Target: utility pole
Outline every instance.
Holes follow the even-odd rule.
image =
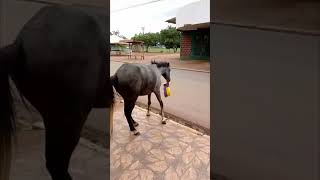
[[[144,33],[145,27],[142,27],[142,30],[144,36]]]

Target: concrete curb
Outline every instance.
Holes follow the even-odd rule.
[[[175,69],[189,71],[199,72],[206,73],[210,73],[210,71],[201,70],[195,69],[186,68],[174,67],[175,66],[171,67],[171,69]],[[127,63],[129,62],[125,62],[116,60],[111,60],[111,61],[123,63]]]
[[[164,118],[167,120],[171,120],[171,123],[173,123],[180,127],[185,129],[189,131],[194,134],[202,136],[205,135],[205,134],[199,131],[189,127],[181,124],[177,122],[170,118],[166,117]],[[151,110],[150,112],[151,114],[160,118],[161,118],[161,115],[153,112]],[[138,109],[143,111],[146,112],[147,112],[147,110],[141,107],[136,105],[137,106],[134,108],[138,108]]]
[[[189,71],[199,72],[206,73],[210,73],[210,71],[200,70],[195,69],[183,68],[173,67],[170,69],[175,69]]]
[[[181,125],[189,128],[195,131],[202,133],[202,134],[210,136],[210,129],[204,127],[200,125],[196,124],[193,122],[188,121],[167,112],[165,112],[165,116],[166,118],[176,122],[177,123]],[[139,107],[139,109],[142,109],[146,111],[147,105],[146,105],[143,103],[137,101],[136,103],[136,107]],[[161,116],[154,112],[153,111],[159,112],[160,110],[158,108],[150,107],[150,112],[151,112],[159,116],[159,117]]]

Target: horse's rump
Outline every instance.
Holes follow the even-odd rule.
[[[83,117],[87,116],[88,110],[95,106],[104,107],[109,107],[113,99],[113,94],[112,87],[109,80],[107,51],[106,32],[103,32],[94,18],[88,14],[71,6],[49,6],[43,8],[30,19],[24,26],[18,35],[16,41],[9,47],[14,47],[9,55],[4,53],[4,49],[0,49],[0,143],[0,180],[5,179],[4,174],[7,176],[9,172],[8,168],[10,148],[13,125],[12,103],[8,78],[11,76],[17,88],[41,114],[47,117],[54,115],[54,118],[50,118],[50,124],[52,128],[48,131],[59,134],[59,124],[67,124],[78,129],[70,129],[70,132],[76,132],[80,128],[83,121]],[[68,143],[75,143],[77,134],[69,134],[76,137],[73,141]],[[13,65],[8,72],[3,69]],[[71,118],[66,118],[63,113],[68,114]],[[100,96],[103,100],[97,103]],[[8,57],[16,57],[9,60]],[[61,120],[58,116],[64,116]]]
[[[33,99],[38,104],[48,102],[64,104],[71,106],[75,106],[91,104],[96,104],[97,94],[102,95],[102,91],[107,91],[108,82],[107,65],[107,45],[105,39],[105,32],[102,32],[98,24],[93,17],[73,7],[55,6],[50,6],[42,9],[24,26],[18,38],[22,45],[24,52],[25,60],[23,63],[23,71],[20,71],[15,74],[16,78],[15,82],[19,84],[23,93],[29,99]],[[103,99],[106,100],[105,107],[107,106],[108,97]],[[97,103],[101,106],[102,103]]]

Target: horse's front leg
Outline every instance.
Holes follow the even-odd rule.
[[[161,112],[160,112],[162,120],[162,124],[166,124],[166,119],[164,117],[164,113],[163,108],[164,110],[163,106],[163,102],[161,98],[160,91],[156,91],[158,92],[155,92],[155,94],[159,102],[161,108]]]

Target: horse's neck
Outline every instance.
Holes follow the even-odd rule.
[[[157,66],[157,68],[160,74],[163,74],[164,68],[162,67],[158,68]]]
[[[157,65],[153,64],[149,65],[154,68],[155,70],[156,68],[156,72],[157,70],[160,74],[161,75],[163,71],[163,68],[162,67],[158,68]]]

